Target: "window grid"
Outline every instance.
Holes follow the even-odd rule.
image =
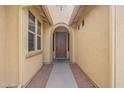
[[[28,29],[28,51],[35,51],[35,16],[33,16],[33,15],[29,10],[29,15],[27,16],[29,16]]]
[[[37,49],[40,50],[41,48],[41,24],[38,20],[37,22]]]
[[[29,10],[29,17],[28,30],[28,50],[29,52],[39,50],[41,50],[41,24]]]

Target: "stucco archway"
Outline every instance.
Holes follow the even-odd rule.
[[[51,54],[50,52],[51,56],[50,59],[51,57],[51,62],[53,62],[54,57],[53,44],[53,35],[55,30],[59,27],[63,27],[67,29],[69,34],[69,42],[70,40],[69,46],[70,50],[69,55],[69,59],[71,63],[72,61],[73,52],[72,41],[73,41],[72,37],[73,39],[72,35],[72,31],[67,24],[63,23],[58,23],[54,25],[51,30],[51,35],[50,33],[51,37],[50,35],[50,41],[51,45],[50,43],[51,50],[50,48],[51,52],[50,50]]]

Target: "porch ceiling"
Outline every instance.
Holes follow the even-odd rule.
[[[72,14],[74,7],[73,5],[49,5],[47,6],[50,14],[53,21],[53,24],[61,23],[65,23],[68,24]]]

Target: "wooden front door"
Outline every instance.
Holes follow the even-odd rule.
[[[66,57],[66,32],[56,32],[56,58],[59,59],[65,59]]]

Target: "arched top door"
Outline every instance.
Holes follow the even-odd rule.
[[[68,59],[68,52],[69,42],[68,38],[69,40],[68,35],[69,37],[68,29],[64,27],[60,26],[61,27],[57,27],[54,32],[54,38],[53,39],[54,43],[53,41],[54,47],[53,45],[55,54],[55,59]]]

